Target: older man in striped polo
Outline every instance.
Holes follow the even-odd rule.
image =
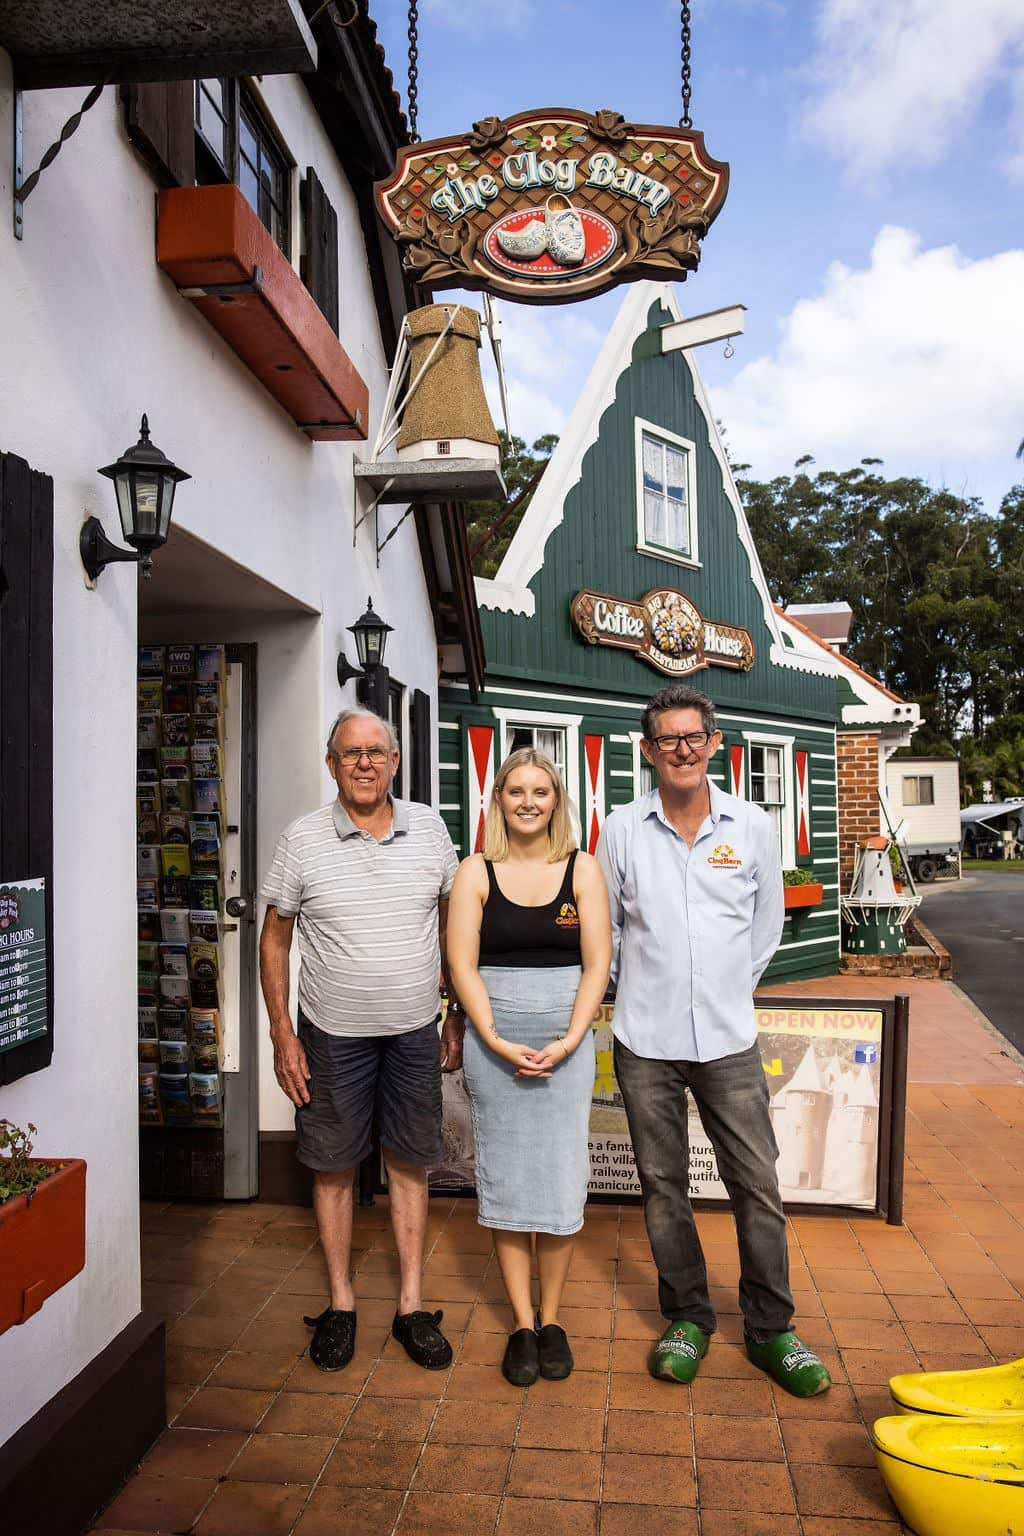
[[[455,850],[440,817],[431,808],[392,797],[391,788],[400,755],[391,725],[364,709],[346,709],[337,717],[328,735],[326,763],[339,791],[334,802],[293,822],[282,835],[261,893],[268,904],[260,942],[261,983],[270,1018],[276,1078],[295,1106],[299,1160],[314,1171],[314,1207],[330,1280],[330,1304],[318,1317],[305,1319],[314,1330],[309,1357],[325,1371],[348,1365],[355,1348],[356,1314],[350,1267],[354,1174],[370,1148],[375,1123],[388,1170],[391,1211],[400,1264],[400,1295],[391,1330],[413,1360],[429,1370],[447,1367],[453,1351],[439,1329],[442,1314],[422,1310],[421,1277],[427,1210],[427,1168],[440,1159],[441,1069],[459,1065],[462,1040],[454,1031],[438,1042],[438,987],[448,899],[457,866]],[[297,1032],[289,1008],[289,957],[294,927],[299,938]]]

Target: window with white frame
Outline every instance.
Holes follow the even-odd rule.
[[[934,804],[934,777],[929,775],[903,776],[903,806],[925,806]]]
[[[681,563],[697,564],[697,550],[695,496],[695,445],[691,441],[637,418],[636,423],[637,518],[637,547],[641,551]]]
[[[796,856],[795,841],[795,806],[793,790],[792,737],[766,737],[744,732],[747,743],[747,775],[749,800],[763,808],[771,818],[776,828],[783,865],[787,868],[794,866]]]
[[[493,711],[498,728],[499,763],[514,750],[527,746],[546,753],[554,762],[567,788],[571,818],[578,836],[579,828],[578,799],[580,791],[580,729],[583,716],[533,710],[497,708]]]
[[[509,725],[505,754],[523,748],[532,748],[549,756],[555,764],[564,782],[566,771],[566,729],[547,726],[535,726],[527,724]]]

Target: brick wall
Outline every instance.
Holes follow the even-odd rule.
[[[870,731],[858,732],[840,730],[837,735],[839,862],[840,893],[848,892],[853,869],[855,849],[861,838],[879,834],[881,813],[878,798],[879,770],[879,733]]]

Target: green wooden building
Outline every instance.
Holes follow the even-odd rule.
[[[816,644],[802,645],[774,607],[692,351],[663,351],[663,329],[680,318],[671,289],[643,282],[630,288],[553,456],[494,580],[477,580],[487,659],[485,689],[474,701],[466,684],[443,682],[439,703],[440,809],[462,856],[478,848],[496,766],[515,746],[538,745],[558,762],[578,810],[584,847],[593,848],[606,813],[651,788],[651,771],[640,755],[640,714],[648,696],[672,679],[690,682],[713,698],[725,740],[709,772],[723,790],[760,802],[777,823],[784,868],[804,869],[822,888],[820,901],[788,910],[783,939],[767,978],[780,980],[834,973],[839,960],[836,659]]]

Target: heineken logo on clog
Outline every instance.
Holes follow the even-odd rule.
[[[630,124],[612,110],[591,114],[571,109],[546,109],[478,121],[470,133],[401,147],[393,174],[376,185],[377,208],[400,246],[407,274],[423,289],[471,288],[535,303],[575,299],[642,277],[681,280],[699,264],[701,241],[725,201],[729,167],[708,155],[701,132],[674,126]]]
[[[682,1332],[677,1330],[671,1338],[662,1340],[659,1346],[660,1350],[682,1355],[695,1360],[699,1357],[696,1347],[686,1339]]]
[[[793,1370],[802,1365],[810,1363],[818,1363],[817,1358],[811,1351],[802,1348],[785,1355],[782,1360],[782,1366],[788,1372]]]

